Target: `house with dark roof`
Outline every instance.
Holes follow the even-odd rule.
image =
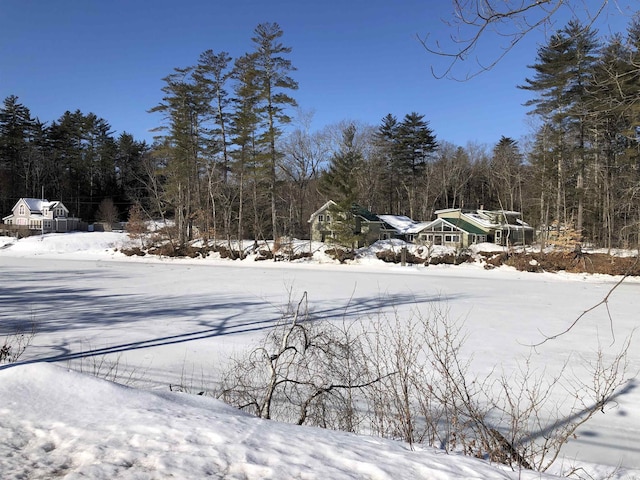
[[[335,209],[337,206],[336,202],[330,200],[311,215],[308,221],[310,225],[310,237],[312,241],[326,242],[335,239],[334,227],[336,226]],[[354,216],[354,231],[353,233],[360,236],[360,246],[368,245],[375,242],[381,238],[382,221],[374,214],[360,205],[354,204],[351,209],[351,212]]]
[[[16,227],[16,229],[22,229],[44,233],[57,232],[65,232],[76,230],[79,222],[78,218],[70,216],[68,208],[60,201],[49,201],[45,199],[27,198],[20,198],[12,209],[12,213],[2,219],[4,224]]]

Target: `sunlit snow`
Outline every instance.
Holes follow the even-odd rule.
[[[502,466],[425,447],[413,449],[401,442],[261,420],[242,413],[214,399],[170,390],[208,390],[231,355],[251,348],[278,319],[288,302],[307,292],[312,314],[339,321],[391,312],[402,316],[436,302],[445,304],[453,317],[464,319],[468,337],[465,348],[475,371],[483,375],[496,367],[508,369],[531,350],[529,345],[561,330],[584,311],[599,302],[619,279],[615,277],[518,272],[506,267],[487,271],[478,264],[427,267],[384,264],[368,253],[352,264],[338,265],[313,246],[315,257],[297,263],[245,260],[126,257],[120,250],[131,242],[123,233],[76,233],[15,240],[0,236],[0,336],[33,322],[38,334],[18,365],[0,368],[0,478],[34,478],[159,479],[163,478],[444,479],[530,479],[551,478],[534,472],[514,472]],[[555,473],[579,466],[583,478],[640,479],[640,392],[632,378],[640,369],[638,340],[631,341],[628,387],[569,442],[557,463]],[[640,302],[640,281],[628,278],[610,297],[609,315],[603,306],[586,315],[570,334],[537,348],[532,361],[550,371],[567,360],[577,367],[591,355],[598,344],[615,351],[636,326]],[[130,386],[117,385],[91,375],[105,373],[105,366],[116,364],[119,370],[112,376]]]

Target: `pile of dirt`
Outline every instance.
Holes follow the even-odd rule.
[[[552,272],[565,271],[571,273],[580,273],[640,276],[640,263],[637,257],[623,257],[599,253],[582,253],[555,251],[554,252],[498,253],[481,253],[480,255],[484,260],[486,268],[491,268],[503,265],[511,266],[521,271],[534,272]]]

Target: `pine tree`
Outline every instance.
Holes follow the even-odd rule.
[[[4,100],[0,113],[0,206],[3,211],[8,211],[18,199],[23,196],[29,187],[24,168],[27,160],[29,133],[34,124],[29,109],[19,102],[17,96],[11,95]]]
[[[277,23],[262,23],[256,27],[252,40],[255,46],[254,57],[254,62],[259,90],[260,105],[259,109],[262,119],[266,122],[266,127],[260,139],[266,147],[267,153],[267,165],[271,211],[272,235],[274,239],[278,237],[277,206],[277,166],[281,153],[276,150],[276,143],[282,133],[281,126],[290,123],[290,118],[286,112],[286,107],[295,107],[298,103],[286,92],[298,89],[298,83],[289,75],[295,70],[291,61],[283,55],[291,53],[291,48],[285,46],[280,42],[283,32]]]
[[[259,156],[256,147],[256,142],[260,121],[257,107],[259,102],[259,87],[254,55],[248,54],[237,59],[234,66],[233,74],[235,82],[234,91],[234,110],[231,120],[230,132],[236,149],[232,153],[233,163],[231,168],[235,176],[236,193],[238,198],[237,213],[237,238],[241,241],[244,237],[244,215],[246,199],[246,187],[249,174],[256,171]],[[258,189],[257,181],[253,181],[253,200],[254,212],[252,228],[252,233],[255,240],[259,239],[261,228],[257,213],[257,205]],[[229,235],[231,231],[231,201],[225,211],[225,222]],[[256,179],[256,175],[252,176]]]
[[[385,170],[384,195],[386,199],[386,211],[391,212],[401,212],[399,197],[403,194],[398,188],[397,171],[395,167],[396,159],[399,155],[399,141],[398,134],[399,126],[397,118],[389,113],[383,119],[375,134],[375,139],[378,152],[383,158]]]
[[[523,157],[515,140],[508,137],[502,136],[498,143],[494,147],[490,165],[492,185],[492,189],[497,197],[498,203],[501,209],[514,210],[522,210],[522,184],[523,180],[522,169],[522,163]]]
[[[209,121],[210,125],[206,130],[203,152],[205,158],[207,182],[206,208],[202,208],[203,231],[208,232],[213,231],[214,238],[218,229],[218,206],[222,205],[224,210],[227,210],[229,194],[229,173],[231,161],[229,148],[231,143],[230,129],[232,100],[227,90],[233,76],[231,65],[232,59],[227,52],[214,53],[213,50],[206,50],[200,56],[193,78],[203,91],[211,109]]]
[[[161,89],[165,94],[162,103],[151,109],[151,113],[158,112],[164,114],[166,124],[158,129],[166,132],[155,152],[168,160],[164,172],[166,179],[166,199],[174,208],[178,246],[182,246],[192,238],[193,222],[200,203],[199,179],[202,165],[202,153],[205,141],[203,124],[210,113],[210,107],[206,93],[203,89],[192,77],[194,67],[176,68],[173,73],[164,78],[165,86]]]
[[[343,130],[340,150],[333,155],[330,162],[329,168],[320,179],[319,187],[322,193],[332,199],[336,203],[329,210],[332,219],[331,226],[333,233],[333,240],[339,244],[346,247],[355,248],[361,237],[356,216],[353,210],[357,208],[357,201],[358,195],[356,178],[359,170],[363,168],[363,158],[362,153],[355,144],[356,130],[355,125],[350,124]]]
[[[567,134],[563,137],[557,137],[559,141],[571,146],[571,159],[560,157],[556,159],[557,171],[557,187],[556,216],[559,223],[561,220],[564,199],[568,196],[563,187],[564,178],[567,174],[565,167],[570,166],[575,177],[575,185],[571,192],[575,202],[574,212],[576,228],[581,231],[583,224],[583,218],[585,191],[585,177],[588,159],[587,148],[588,123],[590,119],[590,113],[588,108],[590,84],[599,44],[596,38],[596,32],[574,20],[550,37],[549,41],[538,50],[537,63],[529,67],[535,71],[534,77],[525,79],[525,85],[519,87],[537,93],[537,97],[525,104],[534,107],[530,113],[540,116],[544,121],[556,123]],[[556,148],[559,154],[565,152],[560,143]]]
[[[227,91],[227,86],[233,75],[232,69],[230,67],[232,59],[227,52],[214,53],[212,49],[201,53],[194,75],[194,79],[202,88],[211,106],[211,113],[213,121],[213,126],[209,131],[210,140],[205,146],[210,152],[210,157],[221,153],[220,169],[224,183],[228,181],[229,159],[228,147],[230,143],[229,130],[231,99]]]
[[[416,216],[417,198],[420,194],[421,180],[424,178],[429,160],[437,148],[436,138],[427,121],[424,120],[424,115],[413,112],[404,117],[398,128],[397,135],[398,155],[396,159],[396,167],[404,189],[407,193],[407,212],[410,217]]]

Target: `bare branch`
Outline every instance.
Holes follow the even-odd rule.
[[[586,25],[591,26],[602,14],[611,0],[601,0],[595,7],[582,0],[452,0],[452,20],[442,20],[452,31],[447,42],[437,39],[433,42],[429,34],[415,36],[428,53],[450,60],[442,72],[437,72],[435,67],[431,67],[432,74],[436,79],[447,78],[461,81],[465,81],[493,68],[526,36],[535,30],[547,30],[553,26],[555,18],[560,10],[564,8],[570,11],[572,16],[579,19]],[[499,51],[494,53],[489,61],[478,56],[474,58],[475,67],[471,68],[462,78],[453,73],[459,63],[467,61],[481,45],[485,37],[498,36],[500,41]]]

